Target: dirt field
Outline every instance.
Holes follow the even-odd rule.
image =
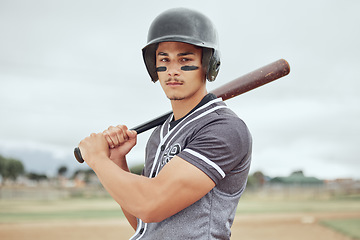
[[[99,198],[69,198],[50,200],[17,200],[13,198],[4,199],[0,200],[0,240],[78,240],[82,239],[95,240],[129,239],[135,233],[122,216],[117,203],[110,198]],[[328,197],[328,195],[306,195],[304,191],[297,195],[282,195],[277,194],[271,195],[261,192],[252,194],[248,193],[240,202],[232,229],[232,240],[242,239],[251,240],[347,240],[352,239],[321,224],[322,220],[343,219],[360,219],[360,196],[352,195]],[[36,197],[40,194],[36,192]]]
[[[310,240],[347,240],[351,239],[319,224],[319,220],[326,219],[353,218],[360,218],[360,212],[350,212],[315,213],[303,214],[305,213],[282,213],[260,214],[238,214],[232,228],[232,239],[263,240],[301,240],[305,239]],[[129,239],[132,235],[133,231],[124,220],[80,221],[65,221],[29,223],[0,224],[0,239],[5,240],[64,240],[75,240],[84,239],[88,240],[109,239]]]

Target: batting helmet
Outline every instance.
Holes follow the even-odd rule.
[[[143,57],[147,70],[153,82],[158,81],[158,76],[156,70],[156,50],[159,42],[182,42],[194,45],[203,48],[202,64],[206,72],[206,78],[210,81],[214,81],[218,73],[220,66],[220,59],[218,47],[218,39],[217,32],[213,24],[208,17],[196,11],[183,8],[175,8],[164,12],[154,19],[149,29],[147,41],[147,45],[142,49]]]

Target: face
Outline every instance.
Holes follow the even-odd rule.
[[[156,54],[156,68],[160,83],[167,97],[171,100],[179,100],[190,99],[198,97],[202,98],[206,92],[206,80],[202,65],[202,49],[190,44],[178,42],[160,42]]]

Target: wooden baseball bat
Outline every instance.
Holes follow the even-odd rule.
[[[283,59],[281,59],[274,62],[264,66],[247,74],[240,77],[210,92],[218,96],[216,97],[221,97],[224,101],[259,87],[263,85],[285,76],[289,74],[290,70],[290,67],[287,61]],[[165,114],[131,129],[134,130],[139,134],[160,125],[164,123],[168,117],[173,113],[169,112]],[[74,150],[75,157],[79,163],[85,162],[83,161],[80,150],[77,146]]]

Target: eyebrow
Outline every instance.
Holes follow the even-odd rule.
[[[183,56],[192,55],[196,55],[192,52],[185,52],[183,53],[178,53],[177,56]],[[169,54],[164,52],[159,52],[158,55],[161,56],[169,56]]]
[[[177,54],[177,56],[181,56],[192,55],[196,55],[192,52],[183,52],[185,53],[181,53]]]
[[[161,56],[169,56],[167,53],[163,52],[159,52],[158,55]]]

